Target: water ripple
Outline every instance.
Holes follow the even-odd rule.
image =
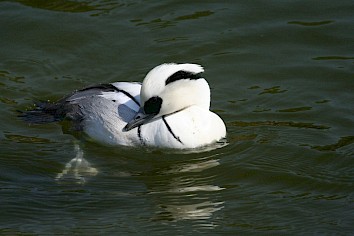
[[[244,127],[249,127],[268,126],[274,126],[291,127],[298,128],[317,129],[321,130],[325,129],[329,129],[330,127],[323,125],[319,125],[312,123],[296,122],[288,121],[256,121],[252,122],[238,121],[229,122],[231,123],[229,124],[233,126]]]
[[[292,21],[288,22],[288,24],[292,24],[304,26],[311,27],[316,26],[320,26],[330,24],[335,22],[331,20],[326,20],[324,21]]]

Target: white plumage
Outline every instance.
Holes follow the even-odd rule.
[[[118,82],[111,84],[104,84],[93,86],[77,91],[54,104],[43,105],[35,111],[26,115],[27,121],[36,117],[37,122],[40,114],[51,114],[54,118],[50,121],[60,119],[56,117],[65,117],[73,121],[75,129],[80,129],[93,139],[101,143],[112,145],[139,146],[149,146],[180,149],[201,147],[218,141],[226,136],[226,129],[224,123],[220,117],[209,110],[210,104],[210,89],[208,84],[201,74],[204,70],[200,65],[192,64],[176,64],[172,63],[157,66],[148,73],[142,83]]]

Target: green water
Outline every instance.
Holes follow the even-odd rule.
[[[227,1],[206,1],[202,3],[187,1],[24,1],[0,1],[0,210],[0,235],[22,234],[39,235],[56,234],[103,235],[148,234],[152,235],[241,234],[295,234],[299,235],[326,234],[350,235],[354,233],[354,52],[354,1]],[[202,64],[206,70],[205,75],[212,89],[212,109],[224,119],[228,130],[228,146],[207,152],[181,153],[162,150],[149,150],[105,147],[88,141],[82,147],[85,158],[99,173],[88,175],[79,183],[74,178],[59,182],[56,177],[76,154],[74,147],[75,137],[62,133],[62,124],[50,124],[30,126],[17,118],[17,110],[24,110],[31,107],[34,101],[60,98],[74,90],[91,84],[121,81],[140,81],[151,68],[164,62],[190,62]]]

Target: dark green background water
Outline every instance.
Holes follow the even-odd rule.
[[[199,4],[188,1],[24,1],[0,1],[0,210],[0,234],[138,234],[165,235],[169,234],[192,235],[199,233],[222,234],[260,233],[279,234],[339,234],[348,235],[354,233],[354,52],[354,1],[227,1],[205,1]],[[81,185],[70,179],[58,182],[54,178],[75,155],[73,135],[63,134],[61,124],[29,126],[17,118],[17,110],[29,109],[35,100],[57,99],[74,90],[91,84],[121,81],[140,81],[151,68],[163,62],[189,62],[202,64],[206,70],[205,76],[212,87],[212,109],[226,121],[229,146],[208,152],[187,154],[165,151],[105,147],[88,141],[83,148],[85,158],[99,171],[96,176],[88,176]]]

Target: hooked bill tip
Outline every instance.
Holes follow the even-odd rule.
[[[124,132],[126,132],[130,130],[132,128],[128,127],[128,123],[123,129]]]

